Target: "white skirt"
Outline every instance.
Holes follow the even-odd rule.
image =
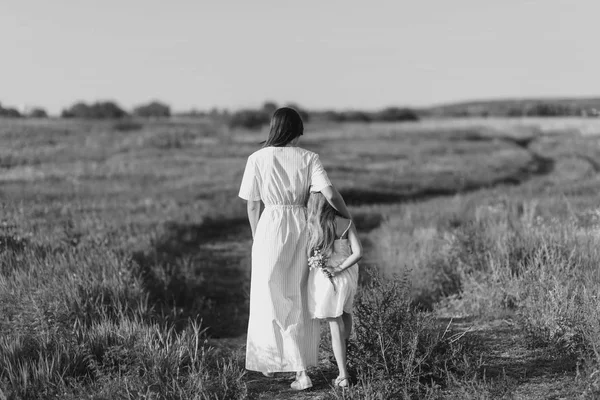
[[[344,312],[351,313],[358,284],[358,265],[356,264],[333,277],[333,284],[325,274],[321,270],[313,269],[310,270],[308,280],[308,309],[311,317],[320,319],[329,318],[335,318],[341,316]]]

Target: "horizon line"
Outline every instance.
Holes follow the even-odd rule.
[[[568,96],[564,95],[546,96],[506,97],[484,97],[437,102],[421,105],[395,104],[389,104],[376,107],[337,107],[333,106],[325,107],[312,107],[306,106],[294,101],[279,102],[267,99],[253,106],[246,105],[240,106],[225,106],[215,105],[207,107],[203,107],[191,106],[185,109],[172,107],[168,102],[155,98],[147,100],[144,102],[139,102],[129,107],[123,107],[121,102],[113,98],[100,98],[93,100],[74,100],[70,105],[61,107],[61,111],[79,103],[92,104],[103,102],[113,102],[123,109],[127,110],[154,102],[158,102],[169,106],[172,110],[173,114],[196,111],[201,112],[209,112],[216,109],[232,112],[251,109],[257,109],[267,103],[274,103],[279,107],[287,105],[296,106],[303,110],[316,112],[323,111],[374,111],[389,108],[406,108],[414,110],[423,110],[453,106],[468,105],[474,103],[489,103],[539,101],[585,101],[596,100],[600,101],[600,93],[596,96]],[[7,105],[2,101],[0,101],[0,108],[11,108],[19,110],[22,113],[37,108],[48,109],[45,106],[34,103],[22,104],[18,106]],[[58,115],[53,113],[48,113],[48,115]]]

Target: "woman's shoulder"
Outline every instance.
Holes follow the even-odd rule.
[[[300,153],[308,157],[316,157],[320,156],[316,152],[306,149],[302,147],[294,146],[295,147],[290,147],[293,149],[299,153]]]
[[[269,151],[270,148],[268,147],[264,147],[255,151],[249,155],[249,158],[255,158],[263,154],[265,154],[265,152]]]
[[[292,150],[307,156],[311,157],[318,156],[318,154],[312,151],[299,147],[295,146],[291,147],[280,147],[268,146],[259,149],[253,152],[249,157],[258,157],[265,154],[271,153],[274,151],[283,149]]]
[[[271,147],[264,147],[262,148],[257,150],[252,153],[248,156],[248,160],[255,162],[261,159],[265,158],[270,151]]]

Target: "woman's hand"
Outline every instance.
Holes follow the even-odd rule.
[[[334,208],[344,217],[351,220],[352,218],[343,199],[341,195],[334,186],[327,186],[320,191],[325,197],[329,204]]]

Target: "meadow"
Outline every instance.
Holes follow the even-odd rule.
[[[243,201],[236,196],[247,155],[258,149],[267,132],[233,130],[210,118],[124,122],[64,120],[0,120],[0,371],[0,399],[164,399],[340,399],[454,398],[458,399],[575,397],[590,398],[600,395],[600,309],[599,305],[600,217],[596,199],[600,186],[600,120],[579,118],[461,119],[397,123],[309,123],[299,145],[319,153],[329,175],[348,203],[367,252],[361,264],[361,292],[356,306],[356,329],[349,356],[356,383],[349,391],[336,391],[327,384],[335,371],[327,355],[328,340],[323,339],[323,362],[311,372],[316,388],[300,395],[289,392],[287,377],[269,381],[243,369],[243,349],[247,310],[251,237]]]

